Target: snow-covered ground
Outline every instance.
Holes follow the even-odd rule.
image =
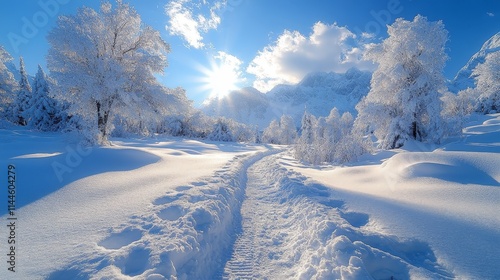
[[[435,147],[414,143],[401,149],[364,157],[357,163],[343,167],[326,166],[310,167],[292,159],[285,147],[197,141],[174,138],[142,139],[114,139],[111,147],[87,148],[60,134],[36,133],[24,130],[0,130],[1,157],[0,166],[15,164],[17,179],[16,273],[8,271],[6,252],[0,252],[3,257],[0,279],[309,279],[448,279],[500,279],[500,170],[500,115],[478,117],[465,131],[465,137]],[[6,206],[2,206],[2,238],[6,240]]]

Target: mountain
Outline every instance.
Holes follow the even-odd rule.
[[[484,63],[485,58],[488,54],[493,52],[500,51],[500,31],[483,44],[482,48],[475,54],[471,58],[468,62],[458,73],[452,83],[450,89],[455,92],[465,89],[469,87],[474,89],[475,85],[474,79],[475,78],[471,77],[473,69],[479,64]]]
[[[203,104],[202,111],[210,116],[219,116],[233,119],[239,122],[248,124],[257,125],[260,127],[270,122],[274,116],[270,113],[269,106],[270,108],[269,101],[265,94],[252,87],[248,87],[230,92],[228,95],[222,97],[212,98],[208,100]]]
[[[350,112],[356,115],[355,106],[359,100],[369,92],[371,73],[355,69],[351,69],[344,73],[322,72],[312,73],[304,77],[302,81],[295,85],[278,85],[267,93],[263,93],[253,88],[246,88],[234,91],[223,97],[210,99],[203,105],[202,109],[207,115],[231,118],[239,122],[258,126],[260,130],[268,126],[273,119],[278,119],[284,114],[291,116],[299,127],[301,118],[305,110],[316,116],[327,116],[332,108],[337,107],[340,112]]]

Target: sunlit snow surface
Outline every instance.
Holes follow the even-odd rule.
[[[358,162],[343,167],[325,166],[309,167],[293,159],[285,147],[209,142],[171,138],[140,140],[114,139],[111,147],[88,148],[61,134],[36,133],[24,130],[0,130],[1,166],[14,163],[17,173],[17,273],[8,272],[4,260],[0,272],[0,279],[246,279],[391,279],[438,279],[442,278],[495,279],[500,277],[500,205],[500,115],[478,117],[465,131],[465,136],[439,146],[411,143],[402,149],[365,156]]]

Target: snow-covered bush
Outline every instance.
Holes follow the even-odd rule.
[[[447,33],[442,22],[430,22],[424,17],[417,15],[413,21],[398,19],[388,29],[389,37],[369,51],[367,57],[380,64],[372,76],[370,93],[355,107],[359,113],[356,125],[358,132],[373,131],[375,135],[381,142],[381,148],[388,149],[401,147],[407,140],[414,139],[420,141],[439,142],[443,135],[441,128],[441,110],[442,106],[440,98],[445,86],[443,70],[447,57],[444,51],[447,38]]]
[[[357,157],[370,151],[370,142],[365,140],[360,134],[354,134],[353,129],[354,119],[350,113],[346,112],[341,116],[336,108],[333,108],[328,117],[321,117],[317,119],[306,112],[303,117],[301,130],[302,132],[295,145],[295,156],[299,159],[313,164],[330,163],[343,163],[351,161],[357,158]]]
[[[254,127],[241,123],[232,120],[229,122],[230,130],[233,136],[233,140],[237,142],[250,142],[255,143],[256,141],[256,127]]]

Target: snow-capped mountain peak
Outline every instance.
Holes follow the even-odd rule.
[[[469,88],[467,87],[473,88],[475,85],[473,76],[471,77],[473,69],[479,64],[484,63],[485,59],[488,54],[493,52],[500,51],[500,32],[498,32],[485,42],[482,47],[478,52],[474,54],[468,62],[457,74],[451,86],[453,91],[457,92],[464,89]]]
[[[261,129],[265,129],[273,119],[278,119],[283,115],[290,115],[298,126],[305,108],[312,114],[316,116],[328,116],[330,110],[336,107],[342,112],[348,111],[355,114],[355,106],[364,95],[368,94],[371,77],[371,73],[358,70],[353,68],[344,73],[324,72],[317,72],[308,74],[297,85],[278,85],[265,94],[253,88],[246,88],[235,91],[223,97],[206,101],[202,109],[206,114],[214,116],[221,116],[234,119],[242,123],[256,125]]]

